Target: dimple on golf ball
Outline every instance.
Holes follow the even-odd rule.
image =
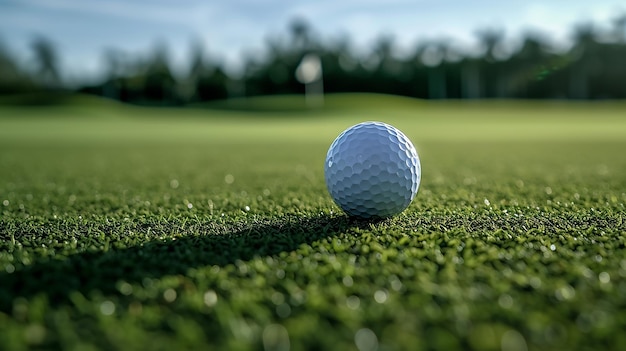
[[[417,193],[421,177],[421,169],[419,157],[413,144],[401,131],[390,125],[380,122],[364,122],[346,129],[332,143],[327,153],[325,164],[325,179],[328,190],[336,204],[348,215],[363,218],[384,218],[396,215],[407,208]]]

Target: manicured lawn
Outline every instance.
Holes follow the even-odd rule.
[[[228,109],[147,109],[89,100],[49,107],[0,106],[0,350],[48,349],[159,350],[205,349],[226,350],[537,350],[626,350],[626,103],[533,103],[529,102],[431,103],[381,96],[345,95],[327,97],[329,108],[318,111],[268,108],[285,100],[258,100],[261,111]],[[361,222],[344,216],[326,192],[322,166],[328,146],[342,130],[363,120],[379,120],[395,125],[412,139],[420,154],[423,173],[419,193],[409,208],[399,216],[379,222]]]

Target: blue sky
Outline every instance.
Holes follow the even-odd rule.
[[[409,50],[418,40],[448,38],[460,46],[471,47],[475,45],[476,29],[497,28],[504,30],[508,38],[513,39],[530,30],[545,32],[555,42],[566,43],[574,24],[590,21],[609,28],[612,19],[626,11],[625,0],[508,0],[442,0],[436,1],[414,0],[325,0],[315,1],[293,0],[171,0],[0,0],[0,40],[27,60],[28,46],[34,35],[45,35],[59,47],[64,70],[75,76],[95,75],[102,66],[102,54],[105,49],[115,48],[131,54],[147,53],[158,41],[166,43],[171,52],[172,60],[181,67],[187,57],[192,40],[200,40],[211,54],[223,62],[232,70],[237,70],[244,53],[257,53],[263,48],[268,37],[285,36],[288,23],[295,17],[306,19],[321,38],[326,39],[349,36],[356,50],[364,50],[381,35],[393,35],[400,53]]]

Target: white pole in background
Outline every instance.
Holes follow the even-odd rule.
[[[297,80],[301,83],[305,85],[305,99],[307,106],[311,108],[324,106],[323,78],[321,61],[318,55],[312,54],[306,54],[296,69],[295,75]]]

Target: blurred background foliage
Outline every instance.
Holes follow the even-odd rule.
[[[322,59],[324,92],[368,92],[399,95],[425,99],[474,99],[497,98],[532,99],[626,99],[626,13],[616,17],[610,29],[600,30],[593,23],[581,24],[572,29],[573,44],[566,49],[552,43],[541,33],[526,33],[518,44],[506,42],[501,31],[489,28],[475,31],[481,47],[476,50],[465,50],[451,45],[449,40],[419,42],[408,55],[394,55],[394,36],[383,36],[365,53],[354,53],[349,37],[341,37],[323,42],[305,19],[295,19],[285,28],[289,31],[284,40],[267,39],[265,53],[255,56],[249,53],[239,74],[228,74],[220,61],[212,58],[201,42],[192,42],[189,62],[183,70],[173,70],[166,43],[157,43],[151,52],[139,57],[116,50],[107,50],[103,54],[107,70],[99,80],[67,84],[59,67],[60,52],[51,41],[42,36],[34,37],[30,47],[34,61],[25,63],[0,41],[0,95],[49,92],[81,92],[139,105],[186,105],[231,98],[267,95],[304,93],[304,86],[297,81],[294,73],[303,56],[312,52]]]

